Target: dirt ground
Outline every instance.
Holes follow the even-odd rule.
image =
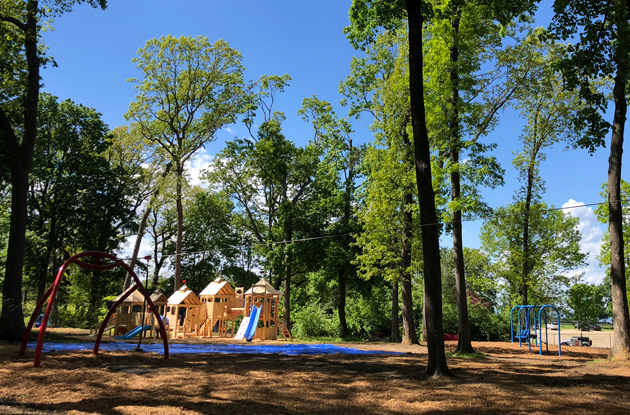
[[[386,350],[406,352],[402,355],[328,355],[306,356],[209,354],[201,355],[173,355],[167,361],[159,354],[142,353],[102,352],[96,357],[88,351],[54,352],[43,355],[41,368],[33,367],[34,352],[30,350],[24,358],[17,358],[19,345],[0,343],[0,414],[309,414],[482,414],[506,413],[519,414],[630,414],[630,362],[607,361],[608,349],[569,347],[563,348],[563,356],[540,356],[510,343],[474,343],[476,350],[486,355],[479,358],[447,358],[454,377],[426,378],[423,374],[427,359],[425,347],[381,343],[340,344],[367,350]],[[71,338],[94,341],[80,332],[63,333],[59,330],[47,333],[47,340],[54,341]],[[447,348],[452,351],[457,344],[448,342]]]

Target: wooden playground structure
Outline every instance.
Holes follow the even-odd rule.
[[[114,300],[119,306],[103,330],[117,336],[124,335],[134,328],[144,326],[143,337],[158,337],[160,333],[158,319],[164,323],[169,338],[203,337],[234,338],[237,332],[236,320],[239,315],[247,319],[244,324],[248,323],[254,307],[261,307],[253,338],[260,340],[277,340],[279,330],[284,339],[293,339],[278,317],[278,309],[280,294],[263,278],[245,292],[243,287],[233,287],[219,276],[207,286],[198,296],[185,285],[175,292],[168,299],[159,289],[149,297],[160,311],[159,318],[145,307],[145,297],[137,290],[120,302],[121,295]],[[100,323],[92,327],[97,331],[102,328]]]

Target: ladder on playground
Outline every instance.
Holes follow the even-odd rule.
[[[278,319],[278,328],[282,335],[285,340],[289,340],[292,341],[292,336],[288,329],[286,327],[282,319]]]
[[[234,337],[235,340],[243,340],[246,331],[250,320],[250,317],[244,317],[235,336]]]

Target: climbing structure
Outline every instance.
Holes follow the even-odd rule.
[[[194,292],[185,285],[168,298],[167,309],[167,313],[171,330],[171,336],[174,338],[190,336],[199,336],[201,331],[201,326],[205,320],[205,314],[206,310],[202,306],[201,302]]]
[[[233,337],[235,332],[234,322],[237,316],[243,314],[244,309],[243,304],[243,288],[239,287],[234,290],[229,283],[218,277],[203,290],[199,296],[203,310],[201,314],[205,316],[199,336],[212,337],[216,332],[219,337]]]
[[[249,317],[252,312],[253,307],[262,306],[259,319],[258,328],[255,333],[254,339],[265,340],[276,340],[278,328],[278,306],[280,293],[276,290],[263,278],[259,282],[253,285],[252,288],[245,292],[245,317]]]

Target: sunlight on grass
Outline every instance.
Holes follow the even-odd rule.
[[[480,352],[470,353],[462,353],[450,352],[446,352],[446,356],[448,357],[452,357],[468,359],[482,359],[486,358],[485,353]]]

